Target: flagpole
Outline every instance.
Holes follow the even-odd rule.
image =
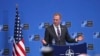
[[[22,35],[22,31],[20,19],[18,9],[18,4],[16,4],[16,16],[15,21],[14,34],[14,38],[13,47],[13,51],[12,55],[15,56],[26,56],[26,51],[24,43],[24,40]]]
[[[16,8],[18,8],[18,4],[16,4]]]

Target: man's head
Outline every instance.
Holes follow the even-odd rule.
[[[61,23],[61,14],[59,13],[55,13],[53,16],[53,23],[56,27],[57,26]]]

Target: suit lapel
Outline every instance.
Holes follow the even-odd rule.
[[[51,27],[53,35],[56,37],[57,37],[53,24]]]
[[[62,25],[60,25],[61,29],[61,39],[64,31],[64,27],[63,29]]]

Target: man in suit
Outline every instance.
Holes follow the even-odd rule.
[[[66,27],[67,26],[61,25],[61,17],[62,19],[61,14],[57,13],[56,12],[53,16],[53,24],[46,28],[45,31],[45,35],[44,40],[42,40],[43,45],[47,46],[48,45],[53,45],[62,46],[66,45],[66,42],[71,43],[77,43],[78,41],[82,41],[83,40],[83,36],[78,36],[77,38],[73,39],[71,38]]]

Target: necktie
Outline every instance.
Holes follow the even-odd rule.
[[[60,32],[59,27],[57,27],[57,31],[58,37],[57,35],[59,41],[60,39]]]

